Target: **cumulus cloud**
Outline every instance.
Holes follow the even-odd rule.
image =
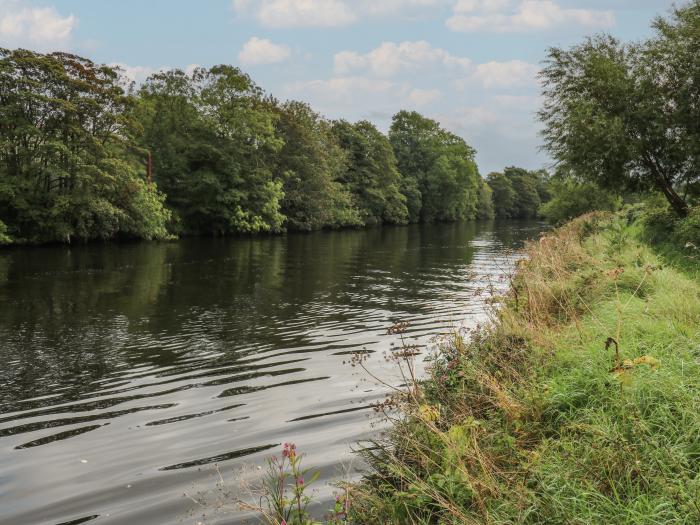
[[[460,0],[453,6],[453,14],[446,22],[447,27],[454,31],[471,32],[477,31],[508,32],[543,30],[566,25],[579,25],[589,27],[605,28],[614,25],[615,19],[613,11],[607,10],[564,8],[560,6],[553,0],[520,0],[516,2],[509,0]]]
[[[0,45],[8,47],[26,47],[42,51],[60,49],[69,46],[72,34],[77,25],[78,21],[74,15],[62,15],[52,6],[41,7],[28,5],[19,0],[0,0]]]
[[[238,56],[239,61],[244,65],[252,65],[269,64],[281,62],[289,58],[291,53],[290,49],[287,45],[277,44],[268,39],[263,39],[256,37],[251,37],[244,45]]]
[[[499,62],[495,61],[479,64],[476,68],[472,77],[481,82],[485,88],[500,87],[507,87],[532,84],[536,84],[536,76],[539,69],[537,65],[518,60]]]
[[[350,25],[365,17],[372,16],[383,16],[402,13],[412,9],[429,7],[444,4],[448,0],[285,0],[233,0],[234,11],[240,14],[252,15],[263,25],[269,27],[334,27]]]
[[[362,54],[350,51],[345,51],[338,53],[334,56],[334,65],[336,74],[341,75],[347,74],[355,70],[368,70],[378,76],[389,77],[401,72],[415,72],[420,69],[438,65],[466,70],[472,64],[468,58],[453,55],[443,49],[434,47],[426,41],[407,41],[398,44],[393,42],[384,42],[378,47],[366,54]]]
[[[414,88],[408,93],[407,100],[410,104],[412,106],[416,108],[420,108],[434,102],[441,97],[441,92],[437,89],[422,89]]]
[[[449,77],[453,78],[452,85],[462,89],[477,83],[486,88],[508,88],[535,85],[538,66],[521,60],[501,61],[493,61],[481,64],[475,64],[467,57],[454,55],[425,41],[407,41],[402,43],[385,42],[367,53],[360,53],[352,51],[342,51],[334,55],[334,71],[336,76],[341,77],[360,74],[369,74],[375,77],[390,78],[402,75],[415,75],[420,72],[438,68]]]
[[[381,114],[390,115],[401,109],[421,109],[438,100],[442,94],[438,89],[423,89],[412,86],[409,82],[354,75],[356,76],[338,76],[327,79],[295,82],[286,84],[283,88],[283,93],[286,97],[302,99],[309,102],[323,113],[332,116],[346,116],[350,113],[354,114],[354,118],[367,118],[371,115]]]
[[[368,95],[383,95],[389,93],[396,85],[392,81],[381,79],[372,79],[360,76],[346,76],[344,77],[333,77],[329,79],[324,79],[296,82],[287,84],[284,89],[287,94],[292,96],[309,95],[318,99],[323,103],[341,103]]]

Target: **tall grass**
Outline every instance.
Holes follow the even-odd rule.
[[[402,414],[386,438],[372,443],[363,453],[369,465],[366,481],[353,489],[351,517],[355,524],[463,524],[476,523],[569,524],[610,523],[621,524],[700,523],[700,284],[666,265],[635,235],[635,229],[615,215],[595,213],[579,218],[527,247],[527,257],[518,267],[510,293],[502,299],[489,324],[472,334],[468,342],[457,336],[446,342],[432,363],[430,379],[412,386],[412,394],[398,399]]]

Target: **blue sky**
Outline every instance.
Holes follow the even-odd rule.
[[[413,109],[438,120],[476,148],[480,171],[484,174],[513,164],[533,169],[548,165],[548,158],[537,150],[540,142],[534,114],[540,103],[536,74],[548,47],[572,45],[586,35],[606,31],[626,40],[638,40],[650,34],[649,23],[654,16],[667,13],[674,3],[670,0],[197,0],[0,0],[0,47],[26,47],[42,51],[61,49],[84,55],[102,63],[118,64],[137,82],[159,68],[203,66],[225,63],[239,65],[263,88],[280,99],[292,98],[307,101],[329,118],[369,119],[386,131],[393,113],[401,109]]]

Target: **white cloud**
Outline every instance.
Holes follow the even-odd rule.
[[[347,116],[349,112],[366,119],[367,115],[378,113],[391,115],[400,109],[420,109],[433,103],[441,97],[441,92],[437,89],[422,89],[413,87],[409,82],[398,82],[383,78],[373,78],[362,76],[338,76],[327,79],[289,83],[283,87],[283,93],[286,97],[305,100],[323,113],[329,116]]]
[[[508,87],[532,84],[536,84],[536,76],[539,69],[537,65],[518,60],[502,62],[494,61],[478,65],[473,74],[473,78],[481,82],[485,88],[500,87]]]
[[[604,10],[561,8],[554,0],[520,0],[514,4],[511,0],[460,0],[454,5],[453,14],[446,22],[447,27],[455,31],[470,32],[474,31],[513,32],[550,29],[557,26],[574,25],[603,28],[612,26],[615,22],[614,11]]]
[[[367,16],[383,16],[403,13],[410,10],[424,8],[444,4],[448,0],[291,0],[233,0],[233,9],[240,14],[248,14],[254,16],[263,25],[269,27],[334,27],[350,25]]]
[[[356,15],[342,0],[234,0],[234,9],[239,12],[251,12],[264,25],[270,27],[288,27],[292,26],[323,27],[331,27],[347,25],[356,21]]]
[[[425,41],[406,42],[398,43],[385,42],[365,55],[349,51],[337,53],[334,57],[335,72],[339,75],[344,75],[356,70],[369,70],[376,76],[389,77],[401,72],[415,72],[423,68],[439,65],[458,68],[463,70],[469,68],[471,61],[467,58],[453,55],[443,49],[434,47]]]
[[[453,8],[454,12],[459,13],[467,13],[481,11],[497,11],[508,8],[511,4],[511,0],[457,0],[457,1]]]
[[[263,39],[256,37],[251,37],[244,45],[238,56],[240,62],[245,65],[250,65],[269,64],[281,62],[289,58],[291,53],[288,45],[276,44],[268,39]]]
[[[420,108],[434,102],[442,96],[441,92],[437,89],[419,89],[415,88],[410,91],[407,97],[407,101],[412,106],[416,108]]]
[[[0,46],[13,47],[26,47],[43,51],[64,49],[69,46],[73,30],[77,27],[78,19],[73,15],[62,16],[54,7],[39,7],[29,6],[19,0],[0,1]]]
[[[316,80],[297,82],[286,85],[284,89],[288,95],[297,96],[301,95],[306,96],[310,95],[321,100],[322,103],[343,103],[355,98],[352,104],[356,103],[356,99],[368,95],[384,95],[397,86],[393,82],[382,79],[372,79],[360,76],[347,76],[345,77],[335,77],[324,80]]]

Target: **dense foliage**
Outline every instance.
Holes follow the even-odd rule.
[[[622,198],[614,193],[602,189],[590,182],[578,182],[569,178],[557,177],[551,179],[548,188],[552,199],[539,208],[540,214],[552,224],[560,224],[591,211],[597,210],[606,211],[615,211],[619,209],[622,203]]]
[[[0,50],[0,242],[65,242],[117,238],[165,239],[176,235],[223,235],[416,222],[534,216],[542,197],[531,183],[538,177],[512,167],[505,171],[519,197],[514,211],[496,213],[501,193],[492,189],[478,174],[473,147],[435,121],[403,110],[394,117],[388,137],[368,122],[327,121],[306,104],[294,101],[281,103],[265,94],[246,74],[234,66],[222,65],[185,72],[177,69],[155,73],[136,89],[117,69],[64,53],[42,54],[24,50]]]
[[[410,221],[444,221],[474,218],[476,214],[479,186],[478,172],[474,158],[475,152],[463,139],[440,127],[438,122],[424,117],[415,112],[401,111],[394,116],[389,134],[389,138],[394,150],[402,178],[401,187],[406,198]]]
[[[542,73],[545,101],[540,117],[545,125],[544,137],[547,149],[560,165],[575,176],[616,191],[621,189],[642,190],[653,188],[663,193],[677,215],[686,216],[690,207],[700,196],[700,63],[700,0],[693,0],[684,7],[675,10],[670,20],[658,19],[654,22],[655,36],[641,43],[624,44],[607,35],[590,38],[568,50],[555,48],[550,50],[547,64]]]
[[[275,131],[276,112],[262,98],[261,93],[248,76],[232,66],[217,66],[207,70],[198,67],[190,76],[178,70],[157,74],[151,77],[140,90],[139,111],[144,128],[143,146],[153,152],[155,180],[167,196],[167,204],[174,212],[178,228],[187,233],[220,235],[241,232],[280,231],[285,218],[280,212],[280,204],[283,197],[282,181],[274,176],[274,156],[284,144]]]
[[[167,237],[166,224],[170,213],[163,205],[163,196],[145,179],[143,161],[135,137],[139,131],[139,124],[132,114],[134,100],[124,92],[115,70],[63,52],[43,55],[23,50],[11,51],[0,49],[0,242],[18,241],[33,242],[83,240],[124,236],[154,239]]]
[[[493,194],[494,213],[497,218],[506,218],[529,219],[538,217],[540,207],[549,200],[549,176],[544,170],[534,171],[528,171],[524,169],[515,167],[506,167],[502,173],[495,172],[488,175],[487,180]]]

